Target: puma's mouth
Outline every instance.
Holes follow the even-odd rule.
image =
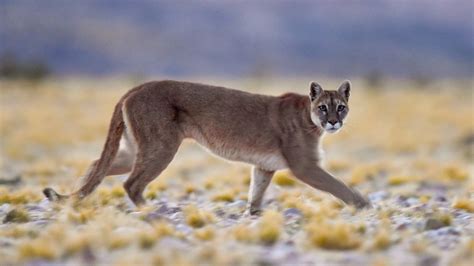
[[[326,132],[330,133],[334,133],[338,131],[342,126],[340,122],[338,122],[334,124],[326,123],[325,128],[324,128]]]

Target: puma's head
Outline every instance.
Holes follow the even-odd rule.
[[[337,91],[325,91],[317,82],[311,82],[310,87],[311,113],[311,119],[314,124],[322,128],[327,132],[332,133],[336,132],[343,126],[343,122],[349,111],[348,102],[351,87],[351,83],[346,79],[339,87]]]

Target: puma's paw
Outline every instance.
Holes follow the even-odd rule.
[[[355,191],[354,192],[354,196],[353,203],[357,209],[370,209],[373,207],[370,202],[369,200],[362,196],[359,192]]]
[[[358,209],[372,209],[373,207],[371,203],[366,199],[364,199],[362,200],[355,203],[357,204],[355,204]]]
[[[249,207],[249,209],[248,207],[244,213],[243,212],[243,217],[253,217],[260,216],[262,214],[262,210],[260,209],[253,208]]]

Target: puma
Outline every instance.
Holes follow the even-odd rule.
[[[330,193],[344,202],[361,208],[369,205],[368,201],[355,190],[350,188],[320,167],[319,144],[324,132],[332,133],[340,130],[349,110],[348,103],[351,87],[350,81],[344,81],[336,91],[326,91],[316,82],[310,82],[309,96],[289,93],[277,97],[249,93],[237,90],[194,83],[166,80],[146,83],[134,88],[126,93],[116,105],[111,121],[106,141],[100,158],[92,163],[85,177],[85,181],[80,189],[68,196],[59,194],[50,188],[45,188],[44,193],[51,201],[63,199],[72,195],[81,199],[90,194],[107,175],[117,175],[132,172],[124,184],[125,190],[132,201],[138,206],[145,202],[142,194],[146,186],[159,175],[173,159],[184,138],[192,138],[213,153],[230,160],[253,164],[247,211],[251,214],[257,214],[260,210],[262,199],[275,171],[289,168],[295,177],[314,188]]]

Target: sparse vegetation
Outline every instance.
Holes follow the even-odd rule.
[[[23,209],[19,208],[11,210],[7,213],[3,221],[3,223],[25,223],[29,221],[31,219],[30,218],[27,211]]]
[[[211,240],[215,237],[215,233],[213,228],[209,226],[195,230],[194,235],[197,239],[205,241],[207,241]]]
[[[41,188],[52,185],[62,193],[69,193],[77,187],[90,162],[99,155],[115,101],[132,85],[128,80],[69,80],[53,81],[46,79],[33,90],[24,90],[22,81],[1,80],[0,151],[1,180],[20,176],[21,182],[0,184],[0,239],[4,244],[0,250],[0,264],[34,263],[48,261],[52,263],[79,264],[86,258],[96,264],[149,264],[155,261],[158,265],[199,264],[239,265],[266,264],[291,264],[286,257],[298,262],[302,257],[314,264],[372,264],[375,257],[379,261],[396,261],[400,255],[414,264],[429,252],[441,261],[451,262],[451,256],[473,248],[471,230],[474,210],[472,160],[466,154],[466,137],[474,134],[472,99],[467,91],[454,88],[429,93],[411,88],[413,83],[388,83],[381,79],[384,90],[366,90],[356,80],[348,125],[339,134],[326,136],[323,144],[327,159],[321,163],[336,176],[370,197],[374,209],[358,211],[345,205],[326,193],[312,189],[298,181],[288,171],[277,172],[263,201],[263,214],[257,217],[244,217],[250,169],[242,164],[229,164],[209,155],[191,141],[185,141],[174,161],[146,190],[147,207],[137,209],[130,205],[122,184],[126,176],[108,177],[91,197],[82,202],[70,201],[55,205],[42,200]],[[283,91],[283,87],[268,92],[275,95]],[[461,262],[469,259],[459,256]]]
[[[457,209],[462,209],[472,213],[474,212],[474,199],[464,198],[456,198],[451,206]]]
[[[280,171],[275,174],[273,178],[273,182],[278,185],[283,186],[294,186],[296,182],[294,178],[295,177],[293,177],[289,175],[291,174],[286,171]]]
[[[260,242],[267,245],[273,244],[278,241],[282,233],[283,217],[278,213],[274,211],[268,210],[263,213],[259,226],[256,233]]]
[[[313,222],[307,225],[306,230],[308,234],[308,238],[311,244],[317,247],[332,250],[343,250],[356,249],[361,245],[362,241],[358,235],[357,228],[345,222],[336,222],[324,221],[322,222]]]
[[[207,224],[213,221],[214,220],[214,216],[210,213],[199,209],[195,206],[193,205],[188,205],[184,210],[186,216],[186,220],[187,224],[193,227],[198,228],[202,227]]]
[[[16,56],[6,54],[0,57],[0,78],[9,79],[24,79],[32,81],[37,81],[45,78],[50,75],[50,70],[46,64],[38,60],[28,60],[20,61]]]

